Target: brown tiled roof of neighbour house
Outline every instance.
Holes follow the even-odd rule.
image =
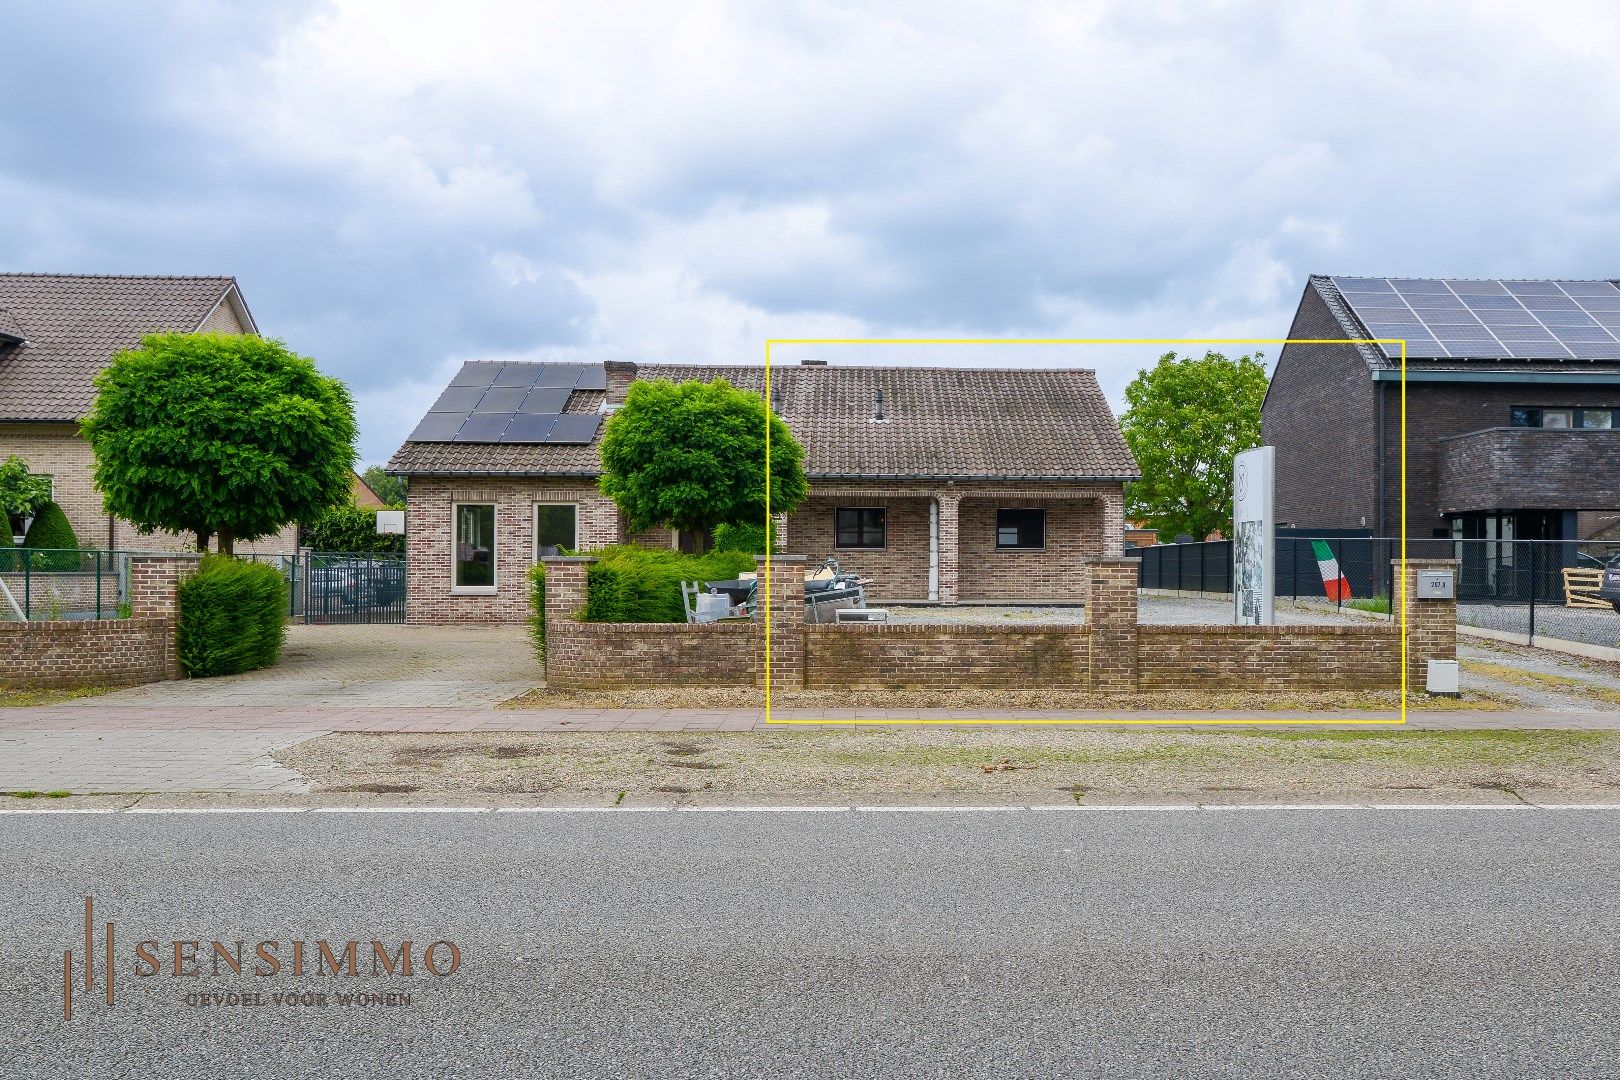
[[[813,479],[996,479],[1033,481],[1130,480],[1140,475],[1092,370],[1066,369],[1006,369],[832,365],[772,366],[771,401],[807,450],[806,473]],[[596,446],[407,441],[389,462],[388,471],[402,475],[485,476],[595,476],[601,471]],[[725,379],[740,388],[765,393],[765,371],[757,365],[608,364],[609,399],[620,402],[631,379],[675,381]],[[568,401],[567,411],[582,411],[584,392],[576,391]],[[877,419],[879,390],[884,418]]]
[[[108,364],[116,352],[134,346],[145,333],[197,330],[222,303],[232,302],[248,324],[252,323],[231,276],[189,277],[0,273],[0,333],[24,338],[19,345],[0,340],[0,421],[74,421],[86,414],[94,399],[93,377]]]

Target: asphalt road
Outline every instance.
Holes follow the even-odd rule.
[[[1031,810],[1001,812],[0,815],[0,1076],[13,1077],[625,1076],[1612,1077],[1620,1073],[1619,810]],[[172,940],[260,941],[341,940],[454,941],[461,965],[449,975],[361,976],[220,975],[170,976]],[[84,896],[115,926],[116,1004],[107,1006],[99,956],[94,991],[77,990],[74,1019],[62,1019],[63,949],[82,955]],[[326,1005],[187,1006],[187,994],[324,992]],[[342,1007],[337,993],[409,991],[408,1006]],[[135,944],[150,938],[166,974],[138,978]]]

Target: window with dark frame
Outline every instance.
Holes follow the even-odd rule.
[[[879,549],[886,547],[886,509],[879,507],[840,507],[835,510],[835,546],[841,548]]]
[[[1608,430],[1620,427],[1620,409],[1609,408],[1547,407],[1513,407],[1510,412],[1510,426],[1540,428],[1574,428]]]
[[[1044,548],[1045,520],[1045,509],[1001,508],[996,511],[996,548],[1001,549],[1035,549]]]

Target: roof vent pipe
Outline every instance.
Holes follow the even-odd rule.
[[[884,410],[884,395],[880,386],[876,391],[874,413],[873,420],[879,422],[883,422],[886,418]]]

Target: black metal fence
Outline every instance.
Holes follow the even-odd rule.
[[[1611,583],[1606,594],[1602,582],[1606,569],[1620,570],[1620,541],[1589,541],[1408,539],[1406,557],[1457,559],[1456,591],[1460,623],[1533,643],[1539,638],[1554,638],[1614,648],[1620,647],[1620,613]],[[1280,536],[1276,538],[1275,595],[1279,600],[1312,601],[1390,612],[1395,562],[1401,555],[1400,541],[1393,538]],[[1141,588],[1189,594],[1230,594],[1232,587],[1232,552],[1229,540],[1142,548],[1132,553],[1141,558]],[[1324,562],[1327,574],[1337,574],[1343,585],[1331,588],[1324,576]]]
[[[406,615],[406,561],[404,555],[393,553],[313,553],[306,561],[308,566],[300,567],[304,578],[302,611],[306,623],[403,623]]]

